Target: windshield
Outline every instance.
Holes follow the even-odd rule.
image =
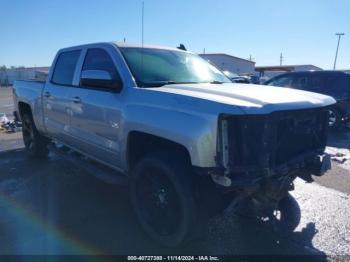
[[[222,73],[216,68],[198,56],[187,52],[171,50],[147,48],[125,48],[120,48],[120,49],[138,85],[142,87],[152,87],[161,86],[167,84],[190,83],[230,83],[231,81]]]

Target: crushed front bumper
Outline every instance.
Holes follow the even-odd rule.
[[[248,187],[259,187],[260,184],[270,180],[282,177],[292,177],[294,178],[299,177],[309,182],[313,181],[310,175],[320,176],[324,175],[327,171],[331,169],[331,160],[329,155],[325,153],[319,154],[316,152],[311,152],[292,159],[289,161],[273,168],[260,168],[252,166],[240,167],[227,174],[222,173],[224,172],[216,172],[220,170],[212,169],[209,173],[215,183],[221,186],[233,189],[242,189]]]

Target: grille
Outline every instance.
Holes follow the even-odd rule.
[[[324,150],[327,141],[328,119],[328,110],[324,108],[320,109],[284,111],[275,112],[268,115],[256,115],[230,116],[226,118],[227,122],[228,142],[229,164],[230,168],[245,167],[274,167],[282,164],[298,156],[317,150]]]

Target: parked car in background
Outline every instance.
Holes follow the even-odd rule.
[[[242,76],[241,76],[235,73],[228,71],[223,71],[223,72],[232,82],[237,83],[243,83],[250,84],[251,82],[249,78],[250,77]]]
[[[335,98],[337,102],[330,110],[330,115],[329,124],[333,127],[338,127],[342,124],[348,123],[350,118],[350,74],[342,71],[301,71],[299,72],[291,72],[276,76],[265,82],[266,85],[274,86],[287,87],[319,93],[331,96]]]
[[[250,82],[253,84],[260,84],[261,82],[260,81],[260,77],[255,75],[251,75],[253,76],[250,76]]]

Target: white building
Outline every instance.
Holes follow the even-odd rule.
[[[24,68],[16,68],[10,69],[0,70],[0,85],[13,85],[13,82],[17,80],[39,80],[43,81],[45,80],[47,75],[48,75],[49,67],[30,67],[26,68],[22,67]]]
[[[253,75],[255,72],[255,62],[227,54],[223,53],[207,53],[203,54],[199,54],[201,57],[207,60],[222,71],[228,71],[242,75]]]

